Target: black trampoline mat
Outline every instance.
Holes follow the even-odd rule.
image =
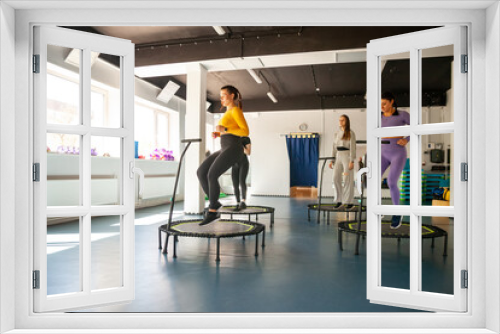
[[[381,228],[382,232],[382,236],[390,237],[391,236],[396,237],[409,238],[410,234],[410,223],[404,223],[397,229],[390,229],[391,221],[382,221],[382,225]],[[438,227],[430,225],[422,225],[422,236],[427,237],[440,236],[447,233],[445,231]],[[357,231],[358,227],[358,223],[354,221],[352,222],[342,222],[344,227],[351,231]],[[361,221],[360,231],[366,233],[366,221]]]
[[[274,211],[274,208],[270,207],[258,206],[247,206],[244,210],[236,211],[236,206],[224,206],[217,211],[221,213],[238,214],[257,214],[270,213]]]
[[[256,223],[237,220],[233,220],[219,219],[209,224],[202,226],[198,225],[202,222],[202,218],[198,220],[191,220],[187,221],[173,222],[170,227],[170,231],[178,232],[180,234],[185,234],[186,236],[201,237],[226,237],[248,235],[258,233],[263,229],[263,225]]]
[[[319,211],[343,212],[355,212],[359,211],[359,205],[353,205],[352,209],[347,210],[341,207],[339,211],[339,209],[334,207],[335,203],[322,203]],[[318,210],[319,206],[316,202],[312,204],[308,204],[308,208],[314,210]],[[362,206],[362,211],[366,211],[366,206]]]

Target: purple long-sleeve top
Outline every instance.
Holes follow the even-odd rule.
[[[381,127],[390,127],[399,126],[410,125],[410,115],[408,112],[396,109],[396,110],[392,115],[388,117],[384,116],[383,111],[381,114]],[[409,141],[410,140],[410,136],[409,136],[404,138],[408,140]]]

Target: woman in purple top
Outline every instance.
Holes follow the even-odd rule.
[[[411,137],[388,137],[382,138],[383,142],[381,149],[381,174],[382,176],[390,165],[389,176],[388,174],[387,183],[389,187],[393,205],[399,205],[400,193],[398,186],[398,180],[406,163],[407,157],[406,145]],[[410,116],[408,112],[397,109],[393,94],[389,92],[384,92],[381,98],[381,107],[382,111],[381,118],[381,127],[389,127],[410,125]],[[401,226],[402,216],[392,216],[391,228],[396,229]]]

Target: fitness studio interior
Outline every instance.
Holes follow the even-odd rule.
[[[139,333],[143,334],[204,333],[500,333],[500,175],[497,168],[500,160],[500,0],[314,1],[277,1],[0,0],[0,334]],[[249,143],[245,138],[213,138],[211,133],[237,131],[230,117],[238,118],[241,136],[246,135],[242,115],[249,129],[250,146],[245,144],[249,169],[245,205],[233,188],[232,171],[247,169],[234,165],[220,176],[221,190],[212,193],[211,214],[197,175],[227,139]],[[242,110],[220,108],[236,102],[224,85],[234,85],[241,93]],[[212,223],[199,224],[219,215]],[[245,157],[238,147],[234,155]]]
[[[416,312],[412,309],[376,304],[367,299],[366,197],[379,196],[380,205],[392,204],[390,186],[398,188],[399,205],[410,205],[410,155],[420,162],[418,195],[422,206],[454,206],[454,182],[459,167],[454,166],[454,133],[446,130],[422,134],[419,152],[410,154],[412,141],[406,145],[407,156],[400,175],[388,182],[390,167],[382,176],[378,191],[365,192],[366,183],[355,190],[352,209],[333,208],[342,199],[335,195],[333,169],[329,167],[341,116],[349,118],[351,130],[355,133],[354,164],[350,179],[342,175],[338,188],[354,187],[355,173],[366,165],[367,141],[367,44],[374,40],[433,29],[437,27],[202,26],[129,27],[125,26],[64,27],[60,28],[129,40],[135,45],[134,164],[145,174],[135,180],[135,297],[131,302],[77,310],[85,312],[236,312]],[[265,231],[245,236],[231,231],[219,239],[216,232],[185,232],[178,230],[190,220],[200,219],[205,202],[195,172],[205,155],[220,149],[220,139],[211,137],[222,115],[220,88],[227,84],[237,87],[242,94],[243,112],[250,131],[251,145],[247,208],[241,212],[234,212],[236,202],[230,169],[220,177],[223,220],[257,222]],[[83,218],[52,214],[47,219],[46,257],[48,297],[80,292]],[[46,102],[48,130],[79,123],[79,102],[83,54],[75,48],[48,44],[46,56]],[[83,144],[77,132],[46,130],[47,207],[79,205]],[[421,51],[421,124],[448,125],[454,123],[454,99],[453,68],[456,61],[453,45],[441,45]],[[422,217],[420,255],[422,292],[454,295],[454,218],[444,216]],[[119,214],[92,215],[90,226],[90,289],[103,290],[119,287],[123,281],[123,225]],[[119,129],[121,92],[120,77],[124,63],[120,56],[91,51],[90,126]],[[103,132],[90,140],[91,166],[91,206],[120,205],[123,151],[120,140]],[[402,215],[402,226],[392,229],[391,214],[381,217],[381,286],[405,290],[410,290],[410,216]],[[411,113],[410,52],[388,54],[380,57],[381,92],[391,92],[400,113]],[[187,144],[182,139],[200,137],[202,142],[191,142],[180,172],[171,219],[184,221],[164,246],[172,198],[181,156]],[[194,117],[187,115],[190,107],[200,110]],[[381,135],[382,152],[387,138]]]

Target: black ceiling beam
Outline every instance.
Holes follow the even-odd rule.
[[[357,48],[364,48],[370,40],[428,29],[434,27],[294,27],[287,30],[281,29],[254,32],[250,31],[209,38],[186,39],[162,42],[151,44],[136,45],[136,66],[141,66],[209,60],[225,58],[258,56],[293,53],[317,51],[342,50]]]

